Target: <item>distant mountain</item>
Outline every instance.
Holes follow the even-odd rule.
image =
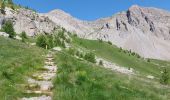
[[[14,21],[15,27],[16,32],[26,31],[30,36],[35,35],[38,33],[43,33],[41,32],[50,33],[57,26],[59,26],[63,27],[67,30],[76,33],[79,37],[83,38],[96,40],[97,39],[101,39],[105,41],[111,41],[111,42],[119,47],[133,51],[137,53],[146,58],[150,58],[166,60],[170,60],[170,12],[163,10],[155,8],[144,7],[140,7],[136,5],[135,5],[131,7],[126,11],[118,13],[110,17],[99,19],[95,21],[83,21],[75,18],[61,10],[54,10],[48,13],[42,14],[36,13],[30,10],[22,9],[15,11],[7,9],[7,13],[5,16],[1,15],[0,16],[0,21],[2,26],[4,19],[11,19]]]

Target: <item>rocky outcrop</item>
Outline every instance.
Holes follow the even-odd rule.
[[[46,32],[44,33],[49,33],[55,28],[56,24],[53,23],[49,18],[45,16],[41,16],[41,14],[39,14],[31,10],[25,9],[23,8],[16,10],[15,11],[9,8],[6,8],[6,15],[2,15],[1,13],[0,18],[0,28],[6,20],[10,20],[13,21],[14,26],[16,33],[20,34],[23,30],[24,31],[28,34],[26,35],[32,36],[37,35],[35,34]]]

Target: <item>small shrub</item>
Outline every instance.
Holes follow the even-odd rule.
[[[38,36],[38,37],[36,41],[36,45],[43,48],[46,48],[47,44],[48,45],[46,36],[45,35],[42,35]]]
[[[108,44],[112,45],[112,42],[108,41]]]
[[[3,71],[2,74],[2,76],[9,80],[11,80],[11,77],[9,73],[5,71]]]
[[[103,66],[103,61],[101,59],[99,62],[99,65]]]
[[[68,38],[64,40],[68,43],[71,43],[71,39]]]
[[[150,62],[150,59],[147,59],[147,62]]]
[[[141,58],[139,54],[136,54],[137,58]]]
[[[94,54],[90,52],[91,53],[86,53],[84,57],[84,59],[90,62],[95,63],[96,63],[95,55]]]
[[[83,53],[80,53],[80,58],[83,58],[84,57]]]
[[[76,53],[76,56],[80,57],[80,52],[78,50]]]
[[[83,81],[84,83],[85,79],[86,81],[87,75],[86,71],[77,71],[76,74],[77,78],[76,83],[77,85],[81,85]]]
[[[16,34],[14,30],[12,21],[8,20],[9,21],[5,21],[4,25],[2,26],[2,30],[8,34],[9,34],[10,39],[11,38],[14,38]]]
[[[130,48],[129,52],[131,55],[132,52]]]
[[[74,33],[73,36],[76,37],[77,37],[77,34]]]
[[[48,35],[47,38],[47,43],[48,49],[50,49],[54,47],[53,35],[52,37],[52,35]]]
[[[24,30],[21,34],[21,38],[27,39],[28,38],[26,32]]]
[[[132,52],[132,56],[135,56],[137,54],[134,52]]]
[[[98,39],[98,40],[101,44],[103,41],[102,39]]]
[[[120,46],[119,51],[120,52],[123,50]]]
[[[65,42],[63,40],[61,46],[64,48],[66,48]]]
[[[22,32],[21,34],[22,42],[26,42],[25,41],[27,38],[27,36],[25,32]]]
[[[58,37],[62,38],[64,41],[66,39],[64,33],[63,29],[62,31],[59,31],[58,33]]]
[[[168,70],[165,68],[164,68],[161,74],[160,83],[162,84],[166,84],[164,85],[168,84],[169,78]]]
[[[62,43],[59,37],[57,36],[55,36],[54,43],[55,46],[61,46]]]
[[[76,50],[73,48],[69,48],[68,53],[72,55],[75,55]]]

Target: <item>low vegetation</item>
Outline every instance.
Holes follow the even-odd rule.
[[[75,47],[79,48],[83,48],[89,51],[93,51],[93,54],[94,52],[96,56],[103,58],[109,61],[128,68],[132,68],[136,71],[141,72],[139,73],[143,76],[152,75],[159,78],[161,77],[161,75],[160,71],[161,71],[163,67],[161,66],[166,66],[168,71],[170,71],[170,63],[168,62],[163,62],[159,60],[149,59],[149,60],[141,58],[138,54],[127,50],[123,50],[122,48],[119,48],[114,45],[111,45],[106,42],[101,42],[98,40],[92,40],[82,39],[75,37],[73,37],[73,43]]]
[[[54,34],[49,34],[47,35],[43,34],[39,35],[36,41],[37,46],[44,48],[50,49],[54,47],[59,46],[65,48],[66,47],[66,43],[70,43],[71,42],[70,38],[68,38],[65,34],[64,35],[65,31],[63,28],[62,30],[52,33]]]
[[[81,97],[81,100],[147,100],[165,100],[170,99],[170,95],[166,93],[168,93],[168,89],[166,88],[161,87],[161,89],[153,84],[155,84],[154,80],[149,82],[141,80],[138,77],[125,75],[102,68],[91,63],[85,62],[70,55],[69,53],[65,52],[60,52],[62,53],[57,53],[55,57],[56,62],[58,65],[58,70],[56,79],[54,83],[55,87],[53,91],[55,95],[53,97],[54,100],[79,100]]]
[[[43,66],[43,62],[44,58],[42,55],[45,55],[45,51],[42,49],[35,46],[31,46],[21,42],[20,41],[8,38],[0,37],[0,70],[0,100],[17,100],[19,96],[23,97],[24,94],[22,94],[23,90],[23,88],[17,86],[24,83],[27,75],[28,76],[32,74],[32,73]]]
[[[76,56],[83,59],[92,63],[96,63],[96,61],[95,54],[91,52],[84,52],[77,50],[74,48],[69,48],[67,51],[70,55],[75,56]]]
[[[169,81],[169,74],[167,68],[164,68],[162,72],[161,71],[161,76],[160,81],[161,83],[167,85]]]
[[[25,31],[24,30],[21,34],[22,42],[26,42],[26,39],[28,39],[27,35]]]
[[[3,25],[1,30],[7,33],[7,35],[8,33],[10,38],[14,38],[16,35],[13,25],[12,21],[8,20],[6,21],[5,21],[4,25]]]

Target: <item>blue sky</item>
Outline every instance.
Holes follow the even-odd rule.
[[[85,20],[94,20],[98,18],[110,16],[118,12],[127,10],[129,7],[135,4],[142,6],[153,7],[155,7],[165,9],[170,11],[170,0],[13,0],[16,4],[20,4],[24,6],[27,6],[34,9],[39,12],[44,12],[42,13],[48,12],[54,9],[59,9],[64,10],[64,11],[69,13],[73,16],[80,19]]]

